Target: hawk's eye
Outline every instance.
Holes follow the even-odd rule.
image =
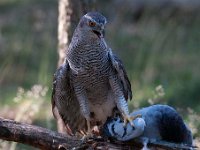
[[[89,24],[90,27],[93,27],[97,24],[94,22],[90,21]]]

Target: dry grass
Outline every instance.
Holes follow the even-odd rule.
[[[4,109],[1,113],[1,117],[10,118],[14,119],[15,121],[22,122],[30,124],[33,122],[37,114],[41,112],[42,110],[42,108],[41,108],[45,102],[45,97],[48,90],[48,88],[40,85],[34,85],[30,90],[26,91],[23,88],[19,87],[18,90],[16,97],[14,97],[13,101],[15,104],[15,105],[12,109],[11,107],[9,108]],[[4,141],[1,140],[0,145],[0,149],[5,150],[15,150],[17,146],[17,144],[16,142],[12,142]],[[12,116],[7,116],[7,114],[12,114]],[[12,113],[9,112],[12,111]],[[14,107],[14,111],[13,109]],[[5,111],[6,109],[6,113]]]

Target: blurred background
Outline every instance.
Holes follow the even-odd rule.
[[[158,103],[171,105],[177,109],[192,130],[197,145],[199,145],[200,123],[200,20],[200,0],[102,0],[94,2],[98,11],[108,18],[108,22],[106,32],[106,40],[108,44],[113,50],[123,61],[126,69],[131,80],[134,97],[132,101],[129,102],[130,110],[132,110]],[[51,111],[51,100],[52,82],[53,74],[57,67],[58,56],[57,49],[57,31],[58,9],[58,1],[52,0],[0,0],[0,117],[14,119],[21,122],[25,122],[34,124],[54,130],[56,130],[56,124]],[[35,149],[24,145],[4,141],[0,141],[0,149],[8,149],[12,150],[19,149]]]

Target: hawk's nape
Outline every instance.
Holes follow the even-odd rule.
[[[78,102],[74,94],[73,87],[70,82],[70,70],[69,65],[66,61],[62,66],[59,67],[54,75],[53,83],[52,100],[52,110],[55,118],[56,118],[58,114],[54,111],[58,111],[60,116],[64,123],[65,123],[66,127],[69,126],[73,133],[80,129],[84,130],[86,127],[85,119],[84,118],[81,114],[80,111],[80,107]],[[71,133],[66,133],[69,134]]]

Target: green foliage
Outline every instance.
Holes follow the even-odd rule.
[[[56,70],[57,56],[56,52],[57,46],[57,37],[56,33],[57,19],[57,5],[55,1],[35,1],[16,1],[12,1],[4,2],[0,2],[0,12],[1,16],[0,31],[0,68],[1,72],[0,79],[0,98],[1,102],[4,101],[10,101],[9,98],[7,100],[8,91],[11,96],[13,92],[16,92],[17,87],[20,86],[27,88],[30,88],[33,84],[38,83],[50,86],[51,84],[53,72]]]

